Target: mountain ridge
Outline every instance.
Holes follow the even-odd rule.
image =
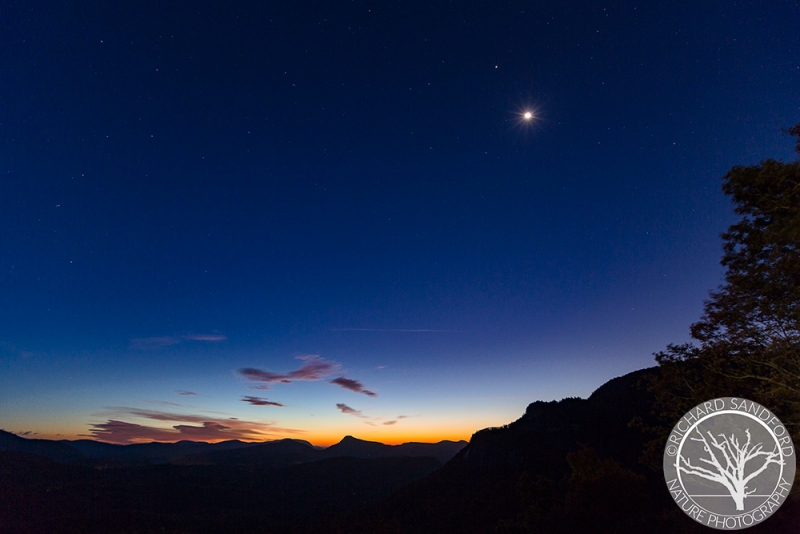
[[[35,438],[26,438],[0,429],[0,451],[16,451],[42,456],[59,463],[102,464],[106,466],[127,466],[175,463],[185,465],[222,465],[245,464],[249,461],[261,466],[271,466],[275,467],[339,457],[370,458],[383,458],[400,456],[419,457],[428,456],[444,463],[454,456],[468,442],[445,440],[433,443],[410,442],[397,445],[389,445],[378,442],[364,440],[348,435],[337,443],[322,449],[315,447],[309,441],[290,438],[260,442],[245,442],[234,440],[213,443],[184,440],[172,443],[162,442],[153,442],[138,444],[114,444],[93,440],[50,440]]]

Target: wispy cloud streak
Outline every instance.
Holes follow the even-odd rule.
[[[235,428],[212,421],[203,422],[200,426],[184,425],[176,425],[169,429],[131,423],[115,420],[108,420],[107,422],[94,424],[89,430],[91,437],[100,441],[119,444],[143,443],[152,441],[165,442],[174,442],[186,439],[211,442],[235,439],[248,440],[264,440],[269,434],[252,429],[242,428]]]
[[[221,342],[227,340],[227,336],[218,334],[187,334],[179,336],[166,336],[139,338],[135,338],[130,341],[129,348],[133,350],[156,350],[179,344],[182,340],[204,342]]]
[[[117,417],[111,418],[104,422],[91,424],[88,436],[101,441],[120,444],[139,443],[154,441],[173,442],[186,439],[212,442],[235,439],[258,441],[281,435],[302,433],[304,431],[277,427],[271,422],[260,422],[243,420],[236,418],[225,418],[215,417],[204,414],[185,414],[125,407],[110,408]],[[178,423],[168,428],[132,423],[120,419],[126,416],[157,421]]]
[[[226,335],[206,334],[192,334],[188,335],[180,336],[184,339],[193,341],[216,342],[220,342],[225,341],[228,339]]]

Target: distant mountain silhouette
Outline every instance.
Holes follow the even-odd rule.
[[[263,443],[249,444],[248,446],[234,449],[209,451],[191,454],[175,460],[174,463],[186,465],[235,465],[278,468],[322,459],[321,451],[315,448],[305,440],[283,439]]]
[[[441,462],[446,462],[467,445],[467,441],[443,441],[436,443],[418,443],[412,442],[391,446],[379,442],[365,441],[346,435],[340,442],[322,451],[322,457],[332,457],[347,456],[357,458],[380,458],[401,456],[418,457],[424,456],[437,458]]]
[[[84,459],[84,455],[73,447],[58,441],[39,439],[30,439],[21,437],[6,431],[0,430],[0,451],[11,451],[28,453],[44,457],[59,462],[78,462]]]
[[[325,449],[326,456],[347,456],[365,458],[376,458],[386,456],[391,447],[378,442],[361,440],[348,435],[343,438],[340,442]]]
[[[338,443],[324,449],[316,448],[306,440],[286,439],[257,443],[250,443],[234,440],[211,444],[204,442],[183,441],[172,443],[155,442],[143,444],[117,445],[92,440],[58,441],[24,438],[0,429],[0,451],[16,451],[39,455],[61,463],[83,463],[96,466],[111,467],[154,465],[170,463],[184,465],[245,465],[275,468],[338,457],[349,457],[366,459],[396,457],[432,457],[443,463],[451,459],[456,453],[467,445],[466,441],[442,441],[438,443],[406,443],[398,445],[387,445],[378,442],[364,441],[348,435]]]
[[[119,445],[86,440],[56,441],[23,438],[0,430],[0,533],[13,532],[230,532],[319,532],[349,513],[365,513],[369,505],[437,469],[465,446],[467,442],[413,443],[392,446],[348,436],[327,449],[316,448],[304,440],[286,439],[260,443],[230,441],[213,444],[201,442],[156,443]],[[350,528],[343,523],[336,529],[346,531]]]
[[[347,435],[338,443],[324,449],[315,448],[308,441],[286,439],[256,444],[234,450],[219,450],[188,455],[174,462],[183,464],[232,465],[248,465],[275,468],[332,458],[347,457],[366,459],[397,457],[431,457],[442,463],[446,462],[467,445],[467,441],[442,441],[438,443],[406,443],[398,445],[386,445],[382,443],[362,440]]]
[[[83,455],[88,458],[107,458],[123,454],[126,446],[96,441],[94,440],[85,439],[83,440],[60,440],[59,442],[77,450]]]

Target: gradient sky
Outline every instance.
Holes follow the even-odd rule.
[[[780,130],[800,122],[800,3],[729,1],[406,2],[10,2],[0,13],[0,426],[26,436],[138,441],[301,438],[324,446],[349,435],[390,443],[468,438],[476,429],[512,422],[531,401],[585,396],[614,376],[655,364],[651,353],[688,339],[688,326],[699,318],[706,293],[722,280],[720,233],[735,219],[719,180],[732,165],[793,158],[793,141]]]

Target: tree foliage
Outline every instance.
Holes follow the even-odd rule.
[[[672,345],[655,356],[662,369],[662,379],[657,388],[662,392],[662,408],[670,403],[675,411],[682,413],[686,408],[715,396],[743,396],[771,407],[793,430],[795,437],[800,430],[800,160],[786,163],[769,159],[757,165],[733,167],[723,178],[723,192],[732,198],[735,211],[742,218],[722,234],[724,245],[721,263],[726,269],[724,283],[706,300],[701,320],[691,326],[691,334],[696,343]],[[797,138],[797,150],[800,155],[800,124],[786,131]]]

